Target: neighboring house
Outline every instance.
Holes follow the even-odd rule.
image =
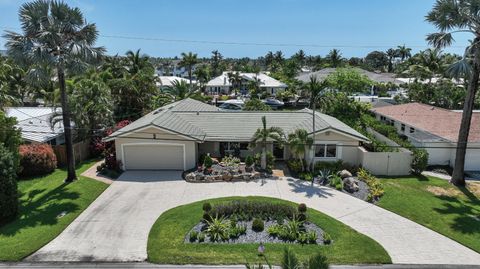
[[[17,120],[17,126],[21,131],[21,136],[26,143],[47,143],[51,145],[59,145],[64,144],[65,140],[64,131],[62,122],[56,122],[52,128],[52,117],[55,117],[62,110],[58,107],[55,113],[55,108],[51,107],[8,107],[5,114],[9,117],[15,117]]]
[[[188,68],[181,66],[180,65],[181,60],[177,59],[178,60],[171,60],[171,61],[168,65],[164,65],[157,67],[156,72],[159,76],[172,76],[185,78],[189,78],[188,75]],[[192,71],[192,77],[194,77],[194,73],[196,69],[196,66],[193,66]]]
[[[248,83],[252,81],[258,80],[260,85],[261,92],[265,92],[268,94],[275,96],[278,92],[286,89],[287,85],[263,73],[248,73],[238,72],[242,80],[240,87],[240,93],[244,94],[248,93]],[[231,82],[230,82],[228,74],[233,72],[223,72],[220,76],[216,77],[209,81],[206,85],[206,92],[211,95],[230,95],[234,89]]]
[[[209,154],[214,157],[220,157],[232,154],[244,157],[261,151],[260,145],[253,149],[248,147],[256,130],[262,127],[261,117],[266,115],[267,127],[274,126],[282,128],[287,135],[300,128],[306,129],[309,133],[313,133],[312,123],[313,117],[312,111],[307,109],[299,111],[269,111],[255,112],[241,111],[237,112],[221,111],[216,107],[191,99],[186,99],[165,106],[155,110],[104,139],[106,141],[115,141],[117,158],[122,164],[123,170],[187,170],[195,167],[200,155]],[[315,117],[316,126],[315,130],[316,146],[310,151],[310,159],[315,154],[315,161],[330,161],[341,160],[355,165],[359,165],[358,148],[361,142],[368,142],[367,138],[342,122],[330,116],[316,112]],[[283,147],[274,143],[268,143],[268,149],[279,159],[289,159],[291,155],[288,146]]]
[[[159,88],[166,88],[173,87],[175,81],[179,82],[183,81],[189,84],[190,82],[188,79],[175,76],[158,76],[158,80],[157,85]]]
[[[354,67],[354,70],[361,74],[367,76],[371,80],[378,83],[387,83],[391,82],[397,85],[404,83],[404,82],[397,78],[394,73],[390,73],[372,72],[359,68]],[[311,76],[317,77],[317,80],[321,81],[325,80],[328,76],[336,71],[336,68],[325,68],[314,72],[302,73],[295,78],[303,82],[309,82]]]
[[[409,103],[407,104],[381,107],[372,109],[377,119],[396,127],[398,133],[406,136],[415,146],[425,148],[429,154],[429,165],[454,165],[457,139],[461,122],[462,112],[454,111],[418,103]],[[480,171],[480,112],[475,112],[472,117],[470,133],[467,148],[465,167],[467,171]]]

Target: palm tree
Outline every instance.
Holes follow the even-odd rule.
[[[258,129],[253,136],[252,141],[253,146],[260,144],[262,148],[261,159],[261,168],[266,170],[267,166],[266,154],[267,148],[267,143],[272,140],[276,142],[283,143],[284,139],[284,134],[283,130],[279,127],[271,127],[267,128],[266,117],[262,115],[261,121],[262,119],[262,126],[264,127]]]
[[[411,48],[407,48],[404,44],[403,46],[399,46],[397,47],[398,55],[400,58],[402,62],[411,57]]]
[[[190,85],[193,86],[192,83],[192,72],[193,68],[199,61],[197,57],[197,54],[191,53],[193,52],[190,52],[186,53],[182,53],[181,56],[182,56],[182,60],[180,61],[179,65],[188,69],[188,73],[190,82]]]
[[[242,77],[241,77],[239,72],[230,72],[229,74],[228,72],[228,77],[229,81],[232,85],[232,87],[234,91],[235,95],[237,95],[237,91],[241,85],[242,81]]]
[[[322,92],[326,89],[327,85],[326,86],[327,81],[319,82],[316,77],[312,75],[310,78],[310,80],[304,87],[308,96],[310,100],[309,103],[309,107],[315,110],[316,103],[318,102],[318,98],[320,97]]]
[[[332,67],[336,68],[336,67],[340,66],[341,63],[343,59],[340,50],[336,49],[332,49],[326,57]]]
[[[167,94],[172,101],[177,101],[185,99],[190,97],[197,93],[198,91],[195,87],[191,87],[191,85],[189,85],[183,80],[174,80],[172,84],[172,87],[165,88],[160,91],[164,94]]]
[[[212,51],[212,55],[211,59],[212,61],[212,72],[213,76],[215,76],[219,75],[219,70],[220,62],[222,61],[223,57],[221,53],[217,50],[213,50],[215,51]]]
[[[72,140],[69,104],[65,83],[65,75],[83,70],[88,63],[98,62],[106,50],[102,47],[93,47],[98,36],[98,32],[95,24],[87,23],[80,9],[70,7],[62,2],[50,0],[40,0],[23,4],[20,9],[19,14],[23,35],[8,30],[4,36],[7,40],[6,46],[11,57],[20,62],[44,63],[55,67],[60,90],[65,138],[68,174],[65,182],[71,182],[76,179]]]
[[[136,74],[142,69],[148,66],[149,64],[149,60],[148,56],[140,54],[140,49],[139,48],[136,52],[130,51],[132,50],[127,51],[126,56],[128,63],[128,70],[132,75]]]
[[[275,61],[279,64],[281,64],[282,63],[284,59],[283,52],[281,51],[276,51],[274,55],[274,61]]]
[[[308,170],[310,166],[309,163],[309,159],[308,155],[313,144],[313,139],[308,133],[305,129],[298,129],[293,133],[289,134],[288,138],[288,142],[289,148],[296,157],[303,163],[302,170],[304,172],[306,166]]]
[[[265,57],[265,66],[268,68],[273,62],[275,57],[274,56],[274,55],[272,51],[270,51],[265,55],[264,59]]]
[[[435,25],[439,32],[427,35],[427,41],[437,48],[443,48],[451,45],[454,41],[453,34],[460,32],[471,33],[473,37],[465,51],[462,59],[452,65],[448,71],[451,75],[458,77],[465,77],[468,81],[462,117],[458,137],[455,162],[451,182],[455,185],[465,186],[464,171],[465,157],[466,153],[474,103],[479,84],[480,70],[480,23],[479,25],[480,18],[479,5],[477,0],[437,0],[433,8],[426,17],[427,21]]]
[[[302,68],[304,65],[306,60],[306,56],[304,51],[301,49],[292,57],[297,60],[299,64]]]
[[[200,87],[203,89],[204,85],[209,81],[211,77],[210,74],[210,70],[204,65],[202,65],[197,68],[196,68],[195,72],[194,72],[198,82],[199,82]]]
[[[386,51],[386,55],[388,56],[388,72],[392,72],[393,70],[393,62],[399,55],[399,51],[396,49],[391,48]]]

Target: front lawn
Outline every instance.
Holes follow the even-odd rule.
[[[438,232],[480,253],[480,183],[469,183],[468,188],[458,188],[448,183],[448,181],[436,178],[435,177],[411,177],[395,179],[381,179],[385,189],[385,194],[379,201],[378,205]]]
[[[31,179],[19,181],[18,185],[19,189],[21,202],[19,216],[15,220],[0,227],[0,261],[18,261],[34,252],[46,244],[58,235],[86,208],[109,186],[107,184],[91,179],[80,176],[78,181],[68,184],[62,183],[66,176],[66,171],[58,169],[50,175]],[[84,163],[78,167],[77,172],[78,175],[93,165],[96,161],[90,161]],[[63,211],[65,215],[61,217]]]
[[[203,243],[199,244],[185,243],[184,239],[187,234],[202,218],[202,205],[206,201],[203,201],[177,207],[162,214],[156,222],[150,231],[147,250],[149,261],[154,263],[171,264],[244,264],[247,259],[250,263],[259,261],[257,254],[258,244],[236,244],[214,243]],[[320,252],[327,256],[330,263],[340,264],[391,263],[391,259],[383,247],[370,238],[355,231],[336,220],[312,209],[308,209],[309,220],[320,227],[332,237],[332,245],[305,245],[286,243],[265,244],[265,253],[272,264],[279,264],[284,247],[289,246],[302,260],[318,252]],[[296,205],[290,202],[277,199],[260,197],[232,197],[209,200],[213,204],[236,200],[263,201]]]

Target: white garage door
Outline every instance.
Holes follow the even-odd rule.
[[[184,151],[182,145],[176,145],[164,144],[160,145],[148,144],[134,144],[132,145],[124,145],[123,149],[124,151],[124,162],[125,170],[184,170]]]
[[[480,150],[478,149],[468,149],[467,152],[465,159],[465,170],[468,171],[480,171]]]

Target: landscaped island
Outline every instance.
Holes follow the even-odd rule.
[[[272,198],[258,197],[231,197],[198,202],[174,208],[162,214],[151,229],[148,242],[148,260],[155,263],[178,264],[242,264],[248,261],[253,262],[259,259],[257,250],[261,242],[265,247],[265,254],[271,263],[279,264],[285,246],[289,246],[292,250],[299,254],[299,258],[304,259],[320,252],[326,256],[331,263],[344,264],[371,263],[391,263],[390,258],[386,252],[378,243],[343,224],[313,209],[307,209],[291,202]],[[303,239],[308,233],[313,238],[313,233],[317,234],[315,242]],[[208,225],[208,223],[218,222],[207,232],[208,227],[202,231],[201,225]],[[283,237],[296,228],[299,230],[290,233],[297,238]],[[260,206],[261,210],[249,210]],[[220,233],[214,232],[214,228],[221,231]],[[229,237],[234,233],[234,238]],[[238,210],[243,207],[247,209]]]

